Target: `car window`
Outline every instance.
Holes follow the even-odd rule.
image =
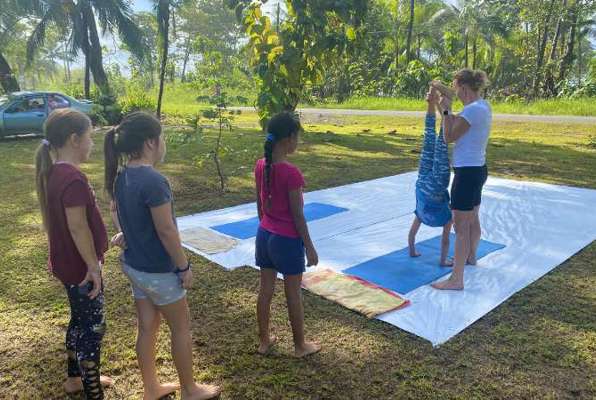
[[[13,103],[6,111],[8,113],[14,113],[23,112],[27,111],[28,105],[27,101],[23,99],[22,99]]]
[[[27,99],[28,103],[28,111],[34,112],[39,111],[45,111],[45,98],[42,96],[35,96],[37,97],[32,97]]]
[[[51,110],[62,108],[70,107],[70,102],[64,97],[60,95],[56,94],[52,94],[48,96],[48,105]]]
[[[37,96],[35,97],[30,97],[23,99],[19,100],[10,106],[7,110],[8,113],[31,112],[45,112],[45,100],[43,96]]]

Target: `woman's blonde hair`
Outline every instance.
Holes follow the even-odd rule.
[[[481,70],[473,70],[466,68],[460,70],[455,74],[454,78],[455,82],[459,85],[466,85],[476,92],[480,91],[482,89],[487,86],[489,82],[487,76],[485,72]]]

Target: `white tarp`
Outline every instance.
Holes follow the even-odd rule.
[[[379,316],[380,319],[426,339],[434,345],[443,343],[489,312],[513,294],[545,274],[596,239],[596,190],[518,181],[489,177],[483,192],[483,203],[481,210],[482,237],[486,240],[506,245],[504,249],[492,253],[481,259],[477,267],[465,267],[465,290],[461,292],[440,291],[424,286],[409,292],[406,297],[412,302],[409,307]],[[413,217],[416,172],[403,174],[304,194],[306,202],[320,202],[350,210],[308,223],[309,229],[319,255],[319,267],[341,271],[366,261],[406,247],[408,231]],[[179,230],[197,227],[206,227],[243,220],[256,216],[256,207],[254,203],[178,218]],[[205,254],[185,244],[187,248],[230,270],[245,265],[254,266],[254,238],[239,240],[237,246],[229,251],[217,254]],[[421,241],[439,235],[442,229],[422,226],[416,240]]]

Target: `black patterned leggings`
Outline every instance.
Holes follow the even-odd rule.
[[[65,285],[71,309],[71,317],[66,336],[66,348],[68,356],[68,377],[81,377],[83,384],[86,400],[100,400],[104,398],[100,380],[100,359],[101,343],[106,327],[103,310],[104,300],[103,289],[95,299],[91,299],[76,285]]]

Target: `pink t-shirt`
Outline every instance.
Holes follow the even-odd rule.
[[[305,186],[304,178],[300,170],[295,166],[288,162],[276,163],[272,165],[270,173],[270,190],[267,190],[265,178],[265,159],[261,159],[257,161],[254,172],[257,190],[259,194],[261,203],[263,217],[260,223],[260,227],[272,233],[283,236],[297,238],[300,236],[296,228],[290,207],[289,192],[301,188]],[[270,198],[270,207],[266,207],[269,196]]]

